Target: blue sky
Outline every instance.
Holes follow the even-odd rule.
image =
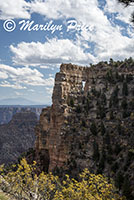
[[[51,104],[51,98],[54,81],[55,73],[58,72],[61,63],[72,63],[84,66],[84,65],[89,66],[90,63],[95,63],[107,60],[108,62],[111,57],[115,60],[122,60],[129,57],[134,57],[134,31],[130,21],[130,15],[133,11],[133,6],[125,8],[115,0],[65,0],[5,0],[0,2],[0,95],[0,99],[21,97],[44,104]]]

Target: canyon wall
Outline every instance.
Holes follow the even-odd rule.
[[[19,156],[23,153],[34,147],[35,139],[34,128],[37,124],[38,122],[36,114],[30,111],[22,111],[13,115],[12,119],[6,124],[0,125],[0,164],[4,164],[3,163],[7,165],[8,163],[17,162]]]
[[[134,124],[134,62],[132,58],[121,61],[114,62],[111,58],[110,63],[105,62],[101,62],[96,65],[93,65],[89,67],[82,67],[70,64],[62,64],[60,68],[60,72],[56,74],[52,98],[52,106],[42,110],[39,123],[36,129],[36,145],[35,149],[36,153],[36,159],[40,169],[46,171],[52,171],[61,176],[66,173],[73,177],[77,177],[80,172],[85,168],[88,168],[91,172],[99,174],[104,174],[114,180],[117,188],[130,200],[134,200],[134,136],[133,132]]]
[[[104,78],[108,72],[113,68],[116,73],[123,74],[123,76],[133,73],[133,68],[127,67],[123,64],[118,67],[118,69],[107,64],[103,62],[95,66],[89,67],[81,67],[76,65],[68,64],[62,64],[60,68],[60,72],[56,74],[55,81],[52,98],[52,106],[44,109],[41,114],[39,124],[36,128],[36,149],[37,161],[41,163],[41,166],[44,166],[47,170],[51,171],[57,167],[61,168],[62,167],[66,168],[68,160],[70,159],[71,143],[73,136],[70,132],[75,124],[75,125],[80,123],[80,117],[77,118],[76,111],[77,105],[82,105],[83,98],[87,98],[88,94],[94,89],[98,91],[105,91],[109,86],[109,90],[107,93],[107,100],[108,98],[107,106],[109,103],[110,96],[115,88],[108,82],[106,87],[106,82]],[[86,123],[90,125],[90,121],[97,118],[96,110],[95,106],[96,100],[95,97],[92,101],[94,107],[91,111],[87,116],[81,114],[81,118],[86,121],[88,117],[89,121]],[[74,136],[78,137],[76,132]],[[93,139],[89,142],[93,143]],[[92,99],[93,94],[90,98]]]
[[[42,113],[40,117],[40,122],[39,126],[36,127],[36,133],[37,137],[36,142],[36,147],[37,155],[39,155],[39,151],[42,156],[42,157],[46,157],[46,163],[43,164],[46,165],[49,159],[49,171],[50,171],[56,167],[61,167],[67,162],[69,149],[68,150],[67,142],[64,137],[64,132],[66,131],[64,126],[70,114],[70,109],[68,105],[68,103],[72,97],[77,101],[78,96],[81,96],[81,92],[83,92],[83,88],[82,83],[83,82],[87,80],[88,73],[87,72],[89,68],[80,67],[75,65],[69,64],[62,64],[60,68],[60,72],[56,74],[55,80],[55,84],[53,92],[52,101],[53,103],[51,107],[43,109]]]

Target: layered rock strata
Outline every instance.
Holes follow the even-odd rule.
[[[47,170],[51,171],[57,167],[61,168],[62,167],[67,168],[67,163],[70,158],[71,145],[71,141],[75,138],[84,140],[83,138],[79,138],[77,131],[82,133],[81,126],[80,126],[78,131],[78,125],[81,123],[82,119],[86,122],[87,131],[91,132],[90,127],[92,120],[95,119],[97,123],[101,122],[97,119],[97,99],[93,97],[92,90],[107,92],[106,93],[107,102],[105,106],[108,108],[110,97],[114,90],[114,83],[107,82],[105,76],[106,78],[112,69],[116,75],[117,72],[119,76],[134,75],[134,67],[126,67],[125,63],[117,67],[113,67],[103,62],[95,66],[91,67],[81,67],[76,65],[68,64],[62,64],[60,68],[60,72],[56,74],[55,81],[52,98],[52,106],[44,109],[41,114],[39,124],[36,128],[36,150],[37,160],[41,162]],[[83,110],[82,105],[83,98],[87,99],[89,95],[93,105],[89,106],[89,110],[88,114],[84,114]],[[79,114],[79,115],[75,112],[78,105],[81,106],[83,113]],[[107,121],[111,111],[108,111],[106,116],[105,121]],[[74,127],[75,137],[71,131]],[[91,137],[90,143],[93,143],[94,139]],[[121,113],[120,112],[116,114],[119,118]],[[111,126],[112,122],[111,122],[106,126]],[[118,85],[121,90],[121,86],[122,87],[120,83]],[[133,90],[131,83],[130,90]],[[121,93],[120,96],[121,99]],[[87,164],[84,165],[87,166]]]

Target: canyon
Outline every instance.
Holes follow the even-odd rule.
[[[13,163],[18,161],[18,159],[24,152],[28,151],[34,147],[35,139],[34,129],[38,122],[38,120],[36,114],[30,111],[23,110],[23,111],[15,113],[12,118],[7,124],[4,124],[0,125],[0,164],[5,164],[5,165]]]

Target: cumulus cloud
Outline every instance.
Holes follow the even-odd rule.
[[[72,41],[68,39],[56,39],[54,38],[50,40],[43,44],[39,42],[33,42],[29,43],[23,42],[19,43],[16,47],[12,45],[10,47],[11,50],[14,54],[13,60],[14,64],[21,65],[29,65],[33,66],[45,64],[58,64],[64,62],[68,63],[69,62],[84,64],[88,62],[89,61],[91,61],[95,58],[89,53],[84,53],[84,49],[80,47],[76,42],[76,44]]]
[[[88,31],[86,30],[81,30],[81,32],[76,32],[76,38],[77,38],[75,42],[68,37],[70,39],[56,39],[54,38],[43,43],[39,42],[33,42],[29,43],[23,42],[20,43],[16,46],[11,44],[10,48],[14,55],[13,60],[14,64],[18,65],[31,66],[41,66],[41,68],[45,68],[53,66],[59,64],[63,62],[67,63],[70,62],[84,65],[90,63],[90,62],[95,63],[101,60],[108,60],[111,56],[115,59],[124,59],[125,57],[134,56],[132,49],[134,44],[133,33],[132,29],[129,26],[125,31],[127,32],[128,36],[123,35],[121,30],[126,29],[120,24],[116,24],[113,20],[121,20],[122,22],[129,23],[130,14],[132,13],[133,7],[124,8],[122,4],[117,3],[117,0],[106,0],[105,5],[103,9],[101,9],[99,4],[100,0],[65,0],[67,1],[61,0],[34,0],[27,2],[24,0],[17,0],[17,7],[15,7],[14,0],[6,0],[0,3],[1,16],[8,16],[8,11],[12,12],[12,7],[17,10],[12,13],[13,17],[17,19],[17,14],[20,15],[21,13],[25,15],[23,18],[30,18],[31,13],[37,13],[43,16],[48,19],[55,19],[53,20],[61,19],[65,26],[67,18],[73,18],[77,20],[78,24],[81,23],[93,28]],[[106,16],[113,13],[113,19]],[[10,7],[10,9],[6,9]]]
[[[101,1],[93,0],[77,0],[77,2],[74,0],[46,0],[48,1],[42,0],[33,0],[29,2],[26,2],[26,0],[5,0],[0,2],[1,18],[1,19],[12,18],[25,18],[29,19],[30,18],[32,13],[37,13],[43,16],[48,19],[66,19],[71,17],[76,19],[85,23],[92,23],[92,21],[96,23],[101,23],[99,22],[103,19],[107,17],[103,15],[103,13],[99,7],[99,2]],[[129,7],[125,8],[124,7],[123,5],[118,3],[117,0],[106,0],[106,4],[104,10],[106,12],[113,13],[117,13],[116,18],[121,20],[127,23],[129,23],[130,15],[133,11],[133,7]],[[105,23],[105,21],[102,22]]]
[[[130,23],[130,16],[134,9],[133,10],[133,6],[130,6],[126,7],[122,4],[119,4],[117,0],[106,0],[106,4],[104,10],[106,11],[104,12],[112,13],[116,14],[115,18],[122,21],[126,23]]]
[[[8,75],[5,78],[6,80],[8,77],[8,80],[2,81],[0,85],[0,86],[5,87],[10,87],[16,89],[25,89],[27,85],[28,86],[53,86],[54,81],[55,80],[51,77],[47,79],[44,79],[44,75],[41,73],[36,69],[32,69],[27,67],[17,68],[12,67],[7,65],[0,64],[0,73],[5,73]],[[2,78],[4,79],[4,77]]]
[[[44,43],[37,42],[33,42],[29,43],[23,42],[20,43],[16,46],[11,45],[10,48],[14,55],[13,58],[14,65],[35,66],[41,66],[41,68],[49,68],[53,66],[57,67],[57,64],[64,63],[73,63],[82,65],[86,65],[91,62],[95,63],[102,60],[109,60],[111,57],[116,60],[118,59],[122,60],[126,57],[134,56],[133,50],[131,51],[134,46],[134,39],[123,35],[121,33],[120,27],[116,26],[114,27],[107,23],[107,26],[104,26],[103,29],[99,27],[101,26],[96,27],[95,33],[83,32],[82,30],[81,35],[77,35],[77,42],[72,41],[68,39],[56,39],[54,38]],[[92,47],[91,42],[94,46]],[[91,52],[91,48],[93,49]]]
[[[29,2],[26,2],[26,0],[5,0],[0,2],[0,19],[15,18],[27,18],[29,19],[32,13],[38,13],[42,15],[46,18],[56,19],[63,18],[67,18],[71,16],[77,18],[82,14],[84,18],[88,18],[87,17],[92,8],[92,4],[98,4],[97,0],[78,0],[77,2],[74,0],[65,0],[67,1],[61,0],[46,0],[48,1],[40,0],[33,0]]]
[[[111,56],[115,59],[122,59],[125,57],[134,56],[132,51],[130,56],[130,52],[126,51],[134,42],[132,29],[128,29],[128,33],[130,37],[124,36],[122,33],[122,29],[121,25],[114,24],[112,20],[107,17],[106,13],[112,13],[116,14],[114,19],[119,19],[125,22],[128,22],[132,8],[130,7],[124,9],[122,5],[116,2],[118,0],[106,0],[106,3],[104,9],[100,9],[99,5],[99,1],[95,0],[78,0],[77,2],[74,0],[46,0],[48,1],[40,0],[35,0],[28,3],[25,1],[26,5],[25,9],[29,7],[30,13],[38,13],[49,19],[64,19],[64,24],[66,19],[70,18],[74,18],[77,20],[78,24],[81,23],[90,27],[92,27],[92,29],[88,31],[83,28],[80,33],[76,33],[77,40],[75,41],[68,39],[58,39],[54,38],[44,43],[38,42],[33,42],[29,43],[23,42],[19,43],[17,46],[11,45],[10,48],[14,55],[13,60],[14,64],[18,65],[31,66],[39,66],[42,68],[49,68],[53,65],[59,64],[63,62],[66,63],[70,62],[84,65],[91,62],[94,63],[104,59],[108,60]],[[24,0],[18,0],[21,2],[20,5],[24,5]],[[28,10],[25,11],[28,13]],[[122,49],[122,51],[119,50]]]
[[[101,28],[96,29],[96,34],[92,35],[92,42],[95,42],[94,48],[94,52],[96,56],[96,61],[107,60],[111,57],[116,60],[118,59],[121,60],[127,57],[134,56],[134,52],[130,50],[133,48],[134,48],[134,39],[132,38],[130,38],[124,35],[122,35],[120,28],[117,26],[113,27],[109,25],[109,26],[103,28],[105,29],[99,29]],[[127,50],[130,49],[129,51]]]
[[[31,0],[29,3],[25,0],[3,0],[5,1],[0,1],[0,19],[15,18],[25,18],[29,19],[30,18],[32,13],[37,13],[43,16],[48,19],[66,19],[71,17],[76,19],[85,23],[92,23],[92,21],[99,24],[102,19],[106,18],[101,11],[99,7],[99,1],[95,0],[65,0],[67,1],[61,0]],[[133,10],[133,7],[128,7],[124,9],[123,5],[118,3],[117,0],[106,0],[105,11],[111,13],[117,13],[117,14],[116,18],[126,22],[129,23],[130,14]],[[102,22],[105,23],[105,21]]]
[[[30,7],[30,3],[28,3],[24,0],[3,0],[5,1],[0,1],[0,19],[4,20],[7,19],[21,18],[25,18],[29,19],[31,15],[29,11]]]
[[[89,22],[89,15],[92,16],[92,19],[98,21],[99,19],[100,18],[96,16],[96,11],[98,8],[98,1],[96,0],[74,0],[65,0],[67,1],[61,0],[46,0],[48,1],[40,0],[35,0],[31,2],[31,12],[35,12],[45,16],[46,18],[57,19],[70,18],[70,17],[74,18],[78,20],[81,20],[85,22]]]
[[[17,83],[13,84],[7,81],[3,81],[1,82],[0,83],[0,87],[6,87],[20,90],[21,89],[26,89],[26,87],[24,86],[22,86]]]

